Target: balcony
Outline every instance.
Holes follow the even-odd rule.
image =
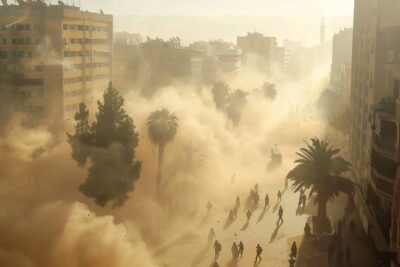
[[[397,166],[396,162],[394,158],[389,158],[382,154],[380,150],[377,150],[373,145],[371,152],[371,168],[373,168],[379,175],[379,176],[383,177],[387,180],[392,182],[396,179]]]

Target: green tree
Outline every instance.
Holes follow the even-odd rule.
[[[148,131],[150,139],[154,144],[158,145],[159,150],[158,155],[157,182],[157,193],[159,194],[161,189],[162,175],[162,168],[163,164],[164,150],[166,145],[173,140],[177,132],[178,124],[178,118],[172,113],[170,113],[168,109],[164,108],[157,111],[152,112],[149,116],[147,121]]]
[[[264,82],[263,86],[262,87],[262,91],[265,97],[270,98],[268,99],[274,100],[276,98],[277,92],[275,84],[267,82]]]
[[[228,104],[226,110],[227,114],[229,118],[233,123],[236,127],[239,124],[241,116],[243,109],[247,102],[247,93],[241,89],[237,89],[230,95]]]
[[[80,167],[84,167],[90,162],[88,170],[88,175],[84,183],[80,185],[79,190],[88,197],[93,198],[98,205],[105,206],[108,202],[113,201],[113,207],[122,206],[128,197],[128,193],[134,189],[134,182],[139,178],[142,162],[135,160],[135,151],[138,145],[139,139],[133,120],[126,112],[123,108],[124,100],[110,82],[109,86],[105,91],[103,95],[103,101],[98,101],[98,112],[95,117],[95,121],[89,126],[89,112],[84,103],[80,103],[79,110],[75,115],[75,133],[72,135],[67,133],[68,141],[72,149],[72,158],[77,162]]]
[[[327,202],[332,200],[339,195],[340,192],[349,194],[353,194],[354,190],[354,184],[348,179],[340,175],[350,170],[351,164],[338,155],[340,150],[329,145],[328,140],[321,140],[317,138],[312,138],[310,143],[306,142],[306,147],[300,149],[300,151],[296,153],[299,157],[295,162],[297,165],[287,174],[287,178],[293,180],[293,188],[295,192],[297,192],[302,189],[310,189],[310,197],[314,192],[316,195],[316,201],[318,204],[318,220],[317,229],[324,232],[326,228],[325,222],[327,221],[327,214],[326,210]]]
[[[229,87],[229,86],[222,82],[219,82],[215,84],[212,89],[212,94],[214,102],[216,105],[217,109],[221,110],[225,110],[228,100],[230,96],[231,91]]]

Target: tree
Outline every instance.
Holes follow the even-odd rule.
[[[166,145],[173,140],[177,132],[178,124],[178,118],[174,114],[169,112],[170,111],[165,108],[157,111],[152,112],[149,116],[147,121],[148,131],[150,139],[153,143],[158,145],[159,149],[158,156],[157,181],[157,193],[160,193],[162,178],[162,168],[163,164],[164,150]]]
[[[332,200],[339,195],[340,192],[350,194],[354,194],[354,183],[340,175],[350,170],[350,163],[343,159],[339,154],[340,150],[329,145],[328,140],[321,140],[317,138],[312,138],[310,143],[306,142],[306,147],[300,149],[296,154],[300,157],[294,162],[298,164],[287,174],[287,178],[293,181],[293,188],[295,192],[297,192],[303,189],[310,189],[310,197],[314,192],[316,195],[316,201],[318,204],[318,213],[317,217],[319,222],[317,228],[324,232],[325,227],[324,224],[327,220],[326,206],[328,201]]]
[[[268,99],[274,100],[276,98],[277,92],[275,84],[267,82],[264,82],[263,86],[262,87],[262,91],[265,97],[270,98]]]
[[[230,96],[229,99],[229,103],[226,109],[228,117],[233,123],[236,127],[239,124],[242,112],[244,107],[247,102],[246,98],[247,94],[246,92],[240,89],[236,89]]]
[[[229,86],[222,82],[218,82],[213,86],[212,91],[213,99],[216,105],[217,109],[221,110],[225,110],[228,100],[230,96],[231,91],[229,87]]]
[[[84,167],[90,162],[88,170],[88,175],[84,183],[80,185],[79,190],[88,197],[93,198],[98,205],[105,206],[108,202],[113,201],[113,207],[122,206],[128,197],[128,193],[134,189],[134,182],[139,178],[142,162],[135,160],[135,149],[137,148],[139,139],[133,120],[126,112],[123,108],[124,100],[110,82],[109,86],[105,91],[103,95],[103,102],[98,101],[98,112],[95,117],[95,121],[89,126],[89,112],[84,103],[79,104],[79,110],[74,117],[76,122],[74,135],[67,134],[68,141],[72,149],[72,158],[77,162],[80,167]]]

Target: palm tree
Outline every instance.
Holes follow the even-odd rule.
[[[247,101],[246,96],[247,98],[248,93],[240,89],[236,89],[230,96],[229,99],[229,103],[226,108],[226,111],[229,118],[233,123],[236,126],[238,126],[244,106],[246,105]]]
[[[270,100],[274,100],[276,98],[277,92],[275,84],[267,82],[265,82],[262,87],[262,90],[265,96],[266,97],[272,99]]]
[[[228,85],[227,85],[223,82],[219,82],[215,84],[212,89],[212,93],[213,99],[216,105],[217,109],[224,110],[226,106],[228,99],[230,95],[230,91],[231,91]]]
[[[296,153],[300,158],[294,162],[298,164],[288,173],[287,178],[293,181],[293,189],[296,193],[302,189],[311,189],[310,194],[316,193],[316,201],[318,204],[318,215],[317,213],[318,222],[316,226],[316,231],[325,231],[325,223],[327,220],[327,214],[326,210],[327,202],[333,200],[341,192],[349,194],[354,194],[354,183],[348,179],[340,175],[350,170],[351,164],[338,155],[340,150],[329,145],[328,140],[321,140],[317,138],[312,138],[310,143],[306,142],[306,147],[302,148]]]
[[[166,108],[156,111],[152,112],[149,116],[147,122],[149,137],[153,143],[158,145],[159,149],[158,156],[157,181],[157,193],[160,193],[160,189],[162,177],[162,170],[164,151],[165,145],[173,140],[177,132],[178,124],[178,118]]]

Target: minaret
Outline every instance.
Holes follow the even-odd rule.
[[[320,47],[321,45],[322,47],[325,42],[325,26],[324,19],[322,19],[320,27]]]

